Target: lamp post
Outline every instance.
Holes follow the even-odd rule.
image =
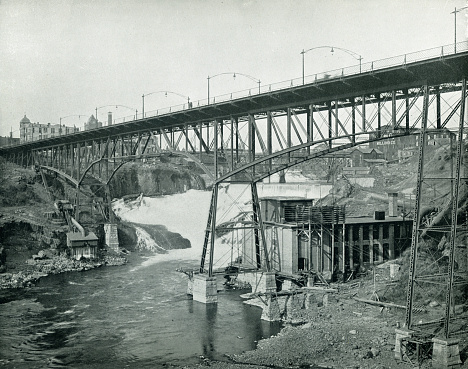
[[[257,83],[258,85],[258,92],[260,95],[261,89],[261,83],[260,79],[254,77],[246,74],[235,72],[224,72],[212,76],[208,76],[207,79],[207,93],[208,105],[210,102],[210,79],[222,75],[228,75],[232,74],[234,79],[235,79],[237,75],[240,75],[245,77]]]
[[[307,50],[303,49],[300,53],[302,54],[302,82],[304,85],[305,81],[305,65],[304,54],[308,52],[317,49],[325,48],[329,48],[331,53],[333,53],[335,49],[338,50],[342,51],[348,54],[354,58],[359,61],[359,73],[361,73],[362,69],[362,56],[350,50],[333,46],[317,46],[319,47],[314,47]]]
[[[468,8],[468,6],[466,6],[458,9],[455,7],[454,11],[449,14],[454,14],[454,52],[456,53],[457,38],[456,37],[457,34],[456,29],[456,25],[457,13],[462,11],[463,10]]]
[[[180,93],[169,91],[164,90],[160,91],[157,91],[145,94],[142,95],[142,118],[146,117],[145,116],[145,96],[147,96],[158,93],[164,93],[165,95],[166,98],[168,94],[173,94],[181,97],[185,99],[187,99],[188,108],[190,108],[190,97],[179,94]]]
[[[119,107],[123,107],[129,109],[133,111],[135,111],[135,121],[137,118],[138,110],[131,107],[125,106],[126,105],[115,104],[111,104],[109,105],[105,105],[100,107],[96,107],[95,110],[95,116],[97,122],[98,120],[98,114],[97,114],[99,109],[112,106],[115,106],[116,110]]]

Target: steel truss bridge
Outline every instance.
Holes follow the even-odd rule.
[[[453,284],[466,283],[466,272],[462,276],[454,268],[457,248],[457,209],[462,176],[463,136],[466,132],[465,108],[467,95],[466,80],[468,73],[468,42],[441,47],[306,77],[304,83],[298,79],[274,85],[259,86],[259,92],[238,97],[234,94],[192,105],[175,107],[151,116],[100,128],[13,146],[0,148],[0,156],[24,166],[34,165],[46,171],[55,172],[72,183],[79,193],[81,187],[93,185],[102,186],[109,193],[109,184],[115,173],[127,162],[149,157],[170,156],[183,156],[199,165],[212,179],[212,196],[199,272],[212,276],[219,191],[222,185],[228,183],[247,183],[250,187],[255,245],[260,262],[259,267],[265,270],[272,270],[262,222],[256,184],[266,178],[306,161],[324,157],[358,145],[415,134],[419,135],[419,165],[415,214],[413,230],[410,273],[407,302],[407,327],[415,327],[413,315],[415,292],[422,281],[436,281],[445,286],[447,307],[444,313],[444,331],[447,338],[450,333],[449,325],[454,317],[453,306]],[[442,178],[453,183],[449,201],[454,206],[445,232],[450,243],[447,267],[439,271],[420,275],[417,263],[418,246],[423,236],[431,232],[421,222],[422,188],[424,184],[424,152],[429,135],[442,130],[453,130],[457,143],[456,161],[452,178]]]

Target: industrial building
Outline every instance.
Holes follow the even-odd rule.
[[[264,267],[268,261],[271,270],[280,275],[292,277],[311,273],[319,275],[329,281],[335,278],[349,278],[372,265],[390,260],[400,256],[404,249],[410,246],[412,221],[398,215],[397,200],[396,194],[389,194],[389,207],[387,212],[375,212],[374,217],[347,217],[345,206],[315,206],[313,200],[300,198],[272,197],[261,199],[261,216],[264,228],[264,235],[267,252],[261,249],[263,244],[258,239],[253,226],[249,227],[246,222],[242,227],[235,226],[235,243],[241,249],[236,260],[238,268],[246,270]]]

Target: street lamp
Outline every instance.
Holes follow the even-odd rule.
[[[105,105],[100,107],[96,107],[95,110],[95,115],[96,121],[98,121],[98,117],[97,113],[99,109],[112,106],[115,106],[116,110],[119,107],[123,107],[129,109],[133,111],[135,111],[135,121],[137,118],[138,110],[124,105],[115,104],[111,104],[109,105]]]
[[[362,56],[350,50],[342,48],[331,46],[320,46],[305,50],[304,49],[300,52],[302,55],[302,80],[303,84],[305,83],[304,62],[304,54],[308,52],[316,49],[325,48],[330,48],[330,52],[333,53],[335,49],[340,50],[350,55],[354,58],[359,61],[359,73],[361,73],[362,69]]]
[[[164,93],[166,98],[168,93],[176,95],[181,97],[185,99],[187,99],[188,108],[190,108],[190,98],[187,96],[185,96],[176,92],[161,90],[163,91],[157,91],[142,95],[142,116],[144,119],[145,115],[145,106],[144,102],[145,96],[147,96],[158,93]]]
[[[254,77],[246,74],[235,72],[224,72],[212,76],[208,76],[207,78],[208,88],[207,94],[208,98],[208,105],[210,102],[210,79],[222,75],[228,75],[232,74],[234,79],[236,78],[236,75],[240,75],[245,77],[257,83],[258,85],[258,93],[260,94],[261,91],[260,86],[261,82],[260,79]]]
[[[456,43],[457,45],[456,36],[457,32],[456,31],[456,25],[457,13],[460,12],[465,9],[468,8],[468,6],[466,6],[458,9],[455,7],[454,11],[449,14],[454,14],[454,51],[456,54]]]

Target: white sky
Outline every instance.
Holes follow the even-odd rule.
[[[98,107],[110,104],[142,109],[142,95],[155,91],[170,91],[190,97],[193,102],[207,98],[207,77],[226,72],[236,72],[253,76],[266,84],[300,77],[302,73],[301,50],[326,45],[341,47],[362,55],[364,62],[454,43],[454,10],[468,5],[467,0],[223,0],[56,0],[0,0],[0,136],[7,136],[12,128],[15,137],[19,137],[19,122],[25,113],[31,121],[43,123],[58,123],[61,117],[78,114],[86,116],[64,118],[62,123],[81,125]],[[331,53],[324,49],[318,49],[305,54],[305,75],[357,64],[356,60],[344,52]],[[257,86],[255,82],[240,76],[234,79],[226,74],[210,80],[210,96]],[[175,94],[156,93],[145,98],[145,110],[149,111],[186,102]],[[467,40],[467,19],[465,10],[457,14],[457,41]],[[133,110],[123,107],[113,108],[114,118],[134,114]],[[109,106],[98,111],[99,119],[105,122]]]

